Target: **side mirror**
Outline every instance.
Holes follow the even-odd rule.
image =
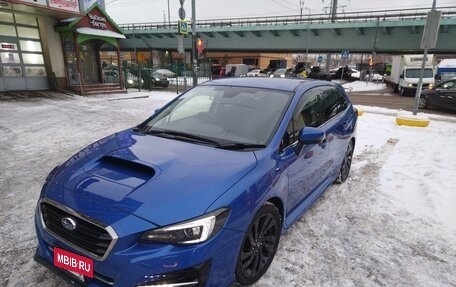
[[[404,79],[404,75],[402,73],[400,76],[401,79]]]
[[[325,140],[326,136],[325,132],[317,128],[313,127],[304,127],[300,132],[299,134],[298,143],[294,152],[298,155],[301,151],[304,145],[309,144],[319,144],[323,142]]]

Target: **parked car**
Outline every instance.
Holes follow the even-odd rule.
[[[345,67],[341,67],[337,68],[337,69],[332,76],[332,79],[339,79],[348,80],[348,81],[353,79],[357,77],[359,80],[359,71],[358,71],[347,66],[343,66]],[[355,77],[351,77],[353,73]]]
[[[88,146],[50,172],[46,179],[37,204],[35,221],[38,243],[35,260],[70,281],[91,286],[219,286],[249,285],[258,280],[266,271],[273,260],[282,233],[290,228],[333,182],[343,183],[349,175],[355,143],[357,112],[341,86],[331,82],[244,77],[219,79],[203,83],[185,92],[158,110],[141,124],[106,137]]]
[[[422,90],[418,104],[418,107],[422,109],[426,108],[430,106],[438,107],[446,109],[456,109],[456,78],[455,78],[448,81],[440,83],[440,84],[430,89],[426,89]]]
[[[142,77],[144,81],[144,88],[162,87],[166,88],[168,87],[170,83],[168,78],[162,74],[158,73],[155,69],[155,71],[148,70],[146,69],[142,71]]]
[[[269,76],[272,78],[283,78],[294,77],[293,73],[291,68],[282,68],[278,69]]]
[[[172,71],[168,69],[158,69],[154,70],[155,73],[169,78],[173,78],[176,77],[176,74]]]
[[[313,66],[310,71],[310,72],[307,76],[307,78],[321,80],[330,81],[331,79],[331,78],[330,74],[325,73],[319,66]]]
[[[102,72],[103,78],[103,82],[106,83],[119,83],[119,73],[118,69],[103,69]]]
[[[254,70],[250,70],[246,75],[248,77],[267,77],[267,74],[260,69],[252,69]]]
[[[138,88],[143,86],[144,80],[141,78],[140,80],[139,76],[135,75],[132,73],[128,71],[124,73],[125,79],[125,84],[126,88]]]

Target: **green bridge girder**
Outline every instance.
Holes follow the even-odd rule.
[[[238,52],[304,52],[307,48],[310,53],[339,52],[343,50],[348,50],[353,53],[370,53],[375,48],[376,53],[421,53],[421,41],[426,19],[426,11],[415,10],[411,11],[393,11],[389,10],[359,13],[344,14],[331,21],[327,15],[309,15],[305,17],[296,16],[243,19],[229,19],[206,21],[197,21],[197,37],[205,39],[205,48],[209,51]],[[177,26],[164,23],[145,23],[120,25],[128,39],[121,40],[120,45],[121,50],[129,50],[146,51],[154,49],[161,50],[177,50]],[[436,47],[429,53],[456,53],[456,7],[443,7]],[[184,46],[186,50],[191,50],[191,35],[187,34],[184,39]]]

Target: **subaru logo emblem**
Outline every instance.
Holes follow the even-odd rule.
[[[66,230],[71,231],[75,229],[77,225],[75,220],[73,218],[69,217],[65,217],[61,219],[61,224]]]

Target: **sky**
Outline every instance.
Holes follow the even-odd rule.
[[[288,15],[300,15],[300,0],[195,0],[197,20],[218,19],[242,17],[283,16]],[[105,0],[107,13],[119,24],[132,23],[159,22],[168,21],[168,2],[170,7],[169,12],[171,21],[174,22],[178,20],[178,11],[180,4],[178,0]],[[338,0],[338,11],[355,11],[378,10],[412,8],[427,8],[432,6],[432,0],[374,0],[370,1],[362,0]],[[303,7],[309,8],[312,14],[326,13],[325,8],[331,6],[331,0],[304,0]],[[454,0],[437,0],[437,7],[452,6],[456,4]],[[186,19],[191,19],[191,0],[184,1],[184,8],[186,12]],[[303,9],[303,14],[309,13],[309,9]]]
[[[402,111],[368,106],[359,106],[365,113],[358,118],[357,139],[350,176],[345,183],[332,185],[308,212],[286,233],[282,235],[277,253],[268,271],[253,287],[304,286],[398,286],[405,287],[428,286],[451,287],[456,280],[456,195],[454,191],[456,168],[456,115],[440,116],[427,113],[432,123],[426,128],[397,126],[394,116]],[[81,96],[66,94],[50,95],[44,98],[0,100],[0,147],[0,223],[0,287],[70,287],[48,270],[33,261],[36,240],[34,226],[34,211],[41,187],[49,171],[88,144],[112,133],[139,124],[156,109],[175,97],[176,92],[151,91],[124,94]],[[356,82],[349,85],[355,90],[366,89],[366,82]],[[374,83],[371,89],[378,89]]]

